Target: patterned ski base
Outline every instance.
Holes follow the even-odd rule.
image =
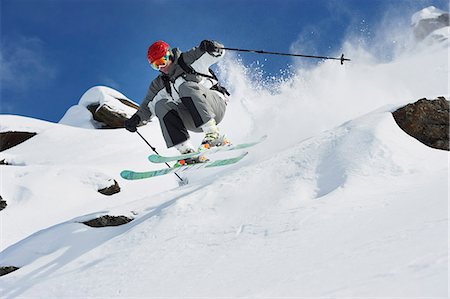
[[[205,155],[213,154],[214,153],[223,151],[227,151],[243,149],[259,144],[267,138],[267,135],[265,135],[258,140],[253,142],[232,145],[219,147],[216,147],[198,152],[188,154],[173,156],[164,156],[153,154],[148,157],[149,161],[156,163],[165,163],[184,159],[200,155],[200,154]]]
[[[163,175],[176,172],[177,173],[187,172],[193,170],[214,167],[224,166],[234,164],[238,162],[244,158],[249,152],[245,152],[240,155],[236,157],[225,159],[207,162],[178,167],[176,167],[144,172],[136,172],[128,170],[125,170],[120,173],[121,177],[128,180],[136,180],[149,178]]]

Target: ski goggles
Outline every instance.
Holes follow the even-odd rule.
[[[155,70],[159,70],[162,68],[166,67],[169,63],[170,58],[171,54],[170,50],[168,50],[164,56],[156,60],[152,63],[151,62],[151,67]]]

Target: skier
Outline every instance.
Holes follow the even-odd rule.
[[[147,121],[154,116],[158,117],[164,139],[168,148],[175,146],[181,154],[192,153],[196,151],[190,140],[189,131],[206,133],[198,151],[213,147],[229,145],[230,143],[226,136],[220,133],[217,124],[221,122],[225,113],[229,94],[227,90],[219,84],[218,79],[209,67],[219,61],[224,55],[223,45],[218,42],[204,39],[199,46],[183,53],[177,48],[172,48],[165,42],[160,40],[152,44],[148,49],[147,58],[153,69],[160,71],[160,75],[151,82],[147,93],[137,112],[129,119],[125,121],[124,126],[129,132],[136,132],[138,125],[143,121]],[[201,155],[184,162],[193,163],[205,162],[205,158]]]

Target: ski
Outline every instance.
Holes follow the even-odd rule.
[[[249,152],[244,152],[238,156],[231,158],[206,162],[177,167],[174,167],[157,170],[142,172],[137,172],[129,170],[123,170],[120,174],[122,178],[129,180],[136,180],[154,177],[176,172],[176,173],[187,172],[193,170],[201,169],[206,168],[224,166],[234,164],[238,162],[244,158]]]
[[[227,151],[244,149],[259,144],[267,138],[267,135],[264,135],[258,140],[251,142],[225,146],[218,147],[214,147],[210,149],[182,155],[170,156],[164,156],[153,154],[148,157],[148,160],[154,163],[165,163],[184,159],[194,157],[200,155],[207,155],[223,151]]]

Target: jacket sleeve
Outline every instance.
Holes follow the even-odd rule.
[[[217,52],[209,53],[200,49],[200,46],[197,46],[188,51],[183,54],[183,57],[186,63],[192,67],[196,72],[204,74],[209,74],[209,67],[214,64],[220,61],[223,57],[226,51],[222,49],[218,49]],[[216,41],[212,42],[218,47],[223,47],[223,45]]]
[[[161,100],[170,98],[165,88],[163,81],[159,75],[158,77],[153,80],[149,87],[146,95],[137,112],[136,112],[142,120],[147,121],[151,119],[155,114],[156,116],[155,110],[155,106],[157,102]]]
[[[143,121],[147,121],[151,119],[153,115],[153,114],[150,108],[152,104],[153,99],[157,96],[157,92],[154,85],[155,85],[154,80],[150,85],[148,89],[147,93],[139,108],[137,112],[136,112]]]

